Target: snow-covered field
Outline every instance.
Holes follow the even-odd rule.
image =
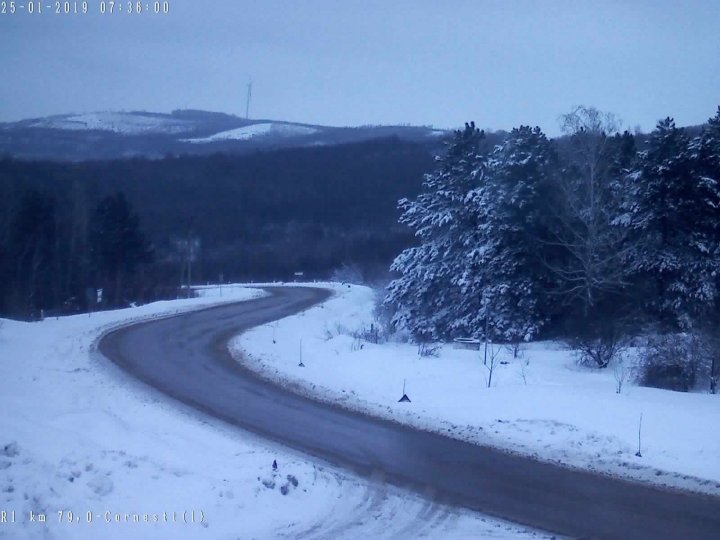
[[[0,538],[120,538],[420,538],[535,537],[541,536],[497,520],[427,502],[417,496],[371,481],[360,479],[285,448],[211,420],[132,380],[93,349],[97,338],[107,329],[135,320],[166,315],[228,301],[242,300],[261,294],[258,290],[227,286],[202,291],[203,298],[156,303],[136,308],[52,319],[30,324],[0,319]],[[272,471],[273,459],[278,461],[278,471]]]
[[[333,300],[300,314],[250,331],[234,339],[231,344],[238,360],[270,379],[279,380],[319,399],[451,436],[573,466],[660,484],[720,494],[720,396],[698,393],[682,393],[638,387],[627,381],[617,394],[615,369],[597,370],[577,366],[570,352],[558,343],[533,343],[524,345],[518,360],[507,349],[495,347],[497,354],[491,388],[487,383],[489,371],[483,364],[483,351],[462,350],[446,345],[441,348],[437,357],[420,357],[415,345],[399,343],[375,344],[355,336],[377,322],[373,316],[373,292],[366,287],[326,284],[337,292]],[[642,457],[637,457],[639,420],[642,414]],[[405,379],[410,403],[398,403]],[[305,367],[298,367],[300,346]]]
[[[298,136],[314,134],[319,130],[305,126],[269,122],[255,124],[217,133],[211,136],[203,138],[186,139],[185,142],[198,143],[207,143],[228,140],[248,140],[253,138],[272,135],[281,136]]]

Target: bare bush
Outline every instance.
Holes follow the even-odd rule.
[[[654,336],[648,340],[648,344],[640,354],[638,369],[638,383],[643,386],[687,392],[695,386],[698,372],[703,361],[702,354],[702,344],[697,334],[691,333],[684,334],[670,334]]]
[[[717,316],[709,316],[702,323],[695,326],[692,331],[697,341],[700,359],[699,358],[698,375],[698,379],[708,381],[709,385],[709,391],[713,394],[717,393],[718,380],[720,379],[720,321],[717,320]]]
[[[363,326],[352,333],[352,337],[356,339],[361,340],[375,344],[386,342],[386,338],[385,334],[379,326],[372,322],[369,326]]]
[[[576,317],[567,324],[567,333],[566,344],[573,350],[578,364],[584,366],[605,369],[626,350],[631,342],[632,336],[632,318],[621,315],[606,308],[599,308],[591,315]]]
[[[385,292],[384,288],[377,288],[374,292],[374,307],[373,312],[374,324],[380,329],[382,342],[392,341],[403,343],[407,343],[412,341],[412,337],[408,329],[399,327],[393,324],[392,320],[395,311],[393,306],[384,302],[385,296]]]
[[[625,382],[627,381],[630,375],[630,369],[627,365],[626,360],[624,355],[619,355],[614,363],[613,368],[613,372],[616,383],[615,389],[617,394],[621,393]]]
[[[568,340],[568,344],[573,350],[578,364],[584,366],[604,369],[627,348],[626,341],[620,337],[613,335],[603,335],[597,336],[583,335]]]
[[[343,263],[340,267],[333,270],[330,279],[332,281],[344,284],[348,283],[360,285],[364,284],[365,280],[362,271],[358,265],[354,263]]]
[[[421,357],[438,357],[439,355],[440,346],[432,343],[422,342],[418,344],[418,355]]]
[[[514,359],[522,358],[524,356],[524,352],[521,346],[525,343],[521,340],[518,340],[507,343],[505,346],[512,355]]]

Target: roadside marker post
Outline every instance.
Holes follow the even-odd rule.
[[[410,398],[407,396],[406,391],[406,379],[404,379],[403,386],[403,393],[402,397],[397,401],[399,402],[411,402]]]

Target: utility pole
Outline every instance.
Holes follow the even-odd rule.
[[[249,119],[249,110],[251,97],[252,89],[252,81],[249,81],[247,85],[247,89],[246,110],[246,119]]]

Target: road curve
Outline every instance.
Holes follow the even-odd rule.
[[[267,297],[188,313],[165,319],[137,324],[109,333],[99,343],[100,352],[135,377],[190,406],[245,429],[366,475],[380,473],[389,482],[415,490],[440,502],[455,504],[562,535],[583,538],[720,539],[720,497],[663,490],[527,459],[343,410],[306,398],[262,380],[235,363],[226,345],[231,337],[254,326],[301,311],[329,297],[329,291],[312,288],[269,288]]]

